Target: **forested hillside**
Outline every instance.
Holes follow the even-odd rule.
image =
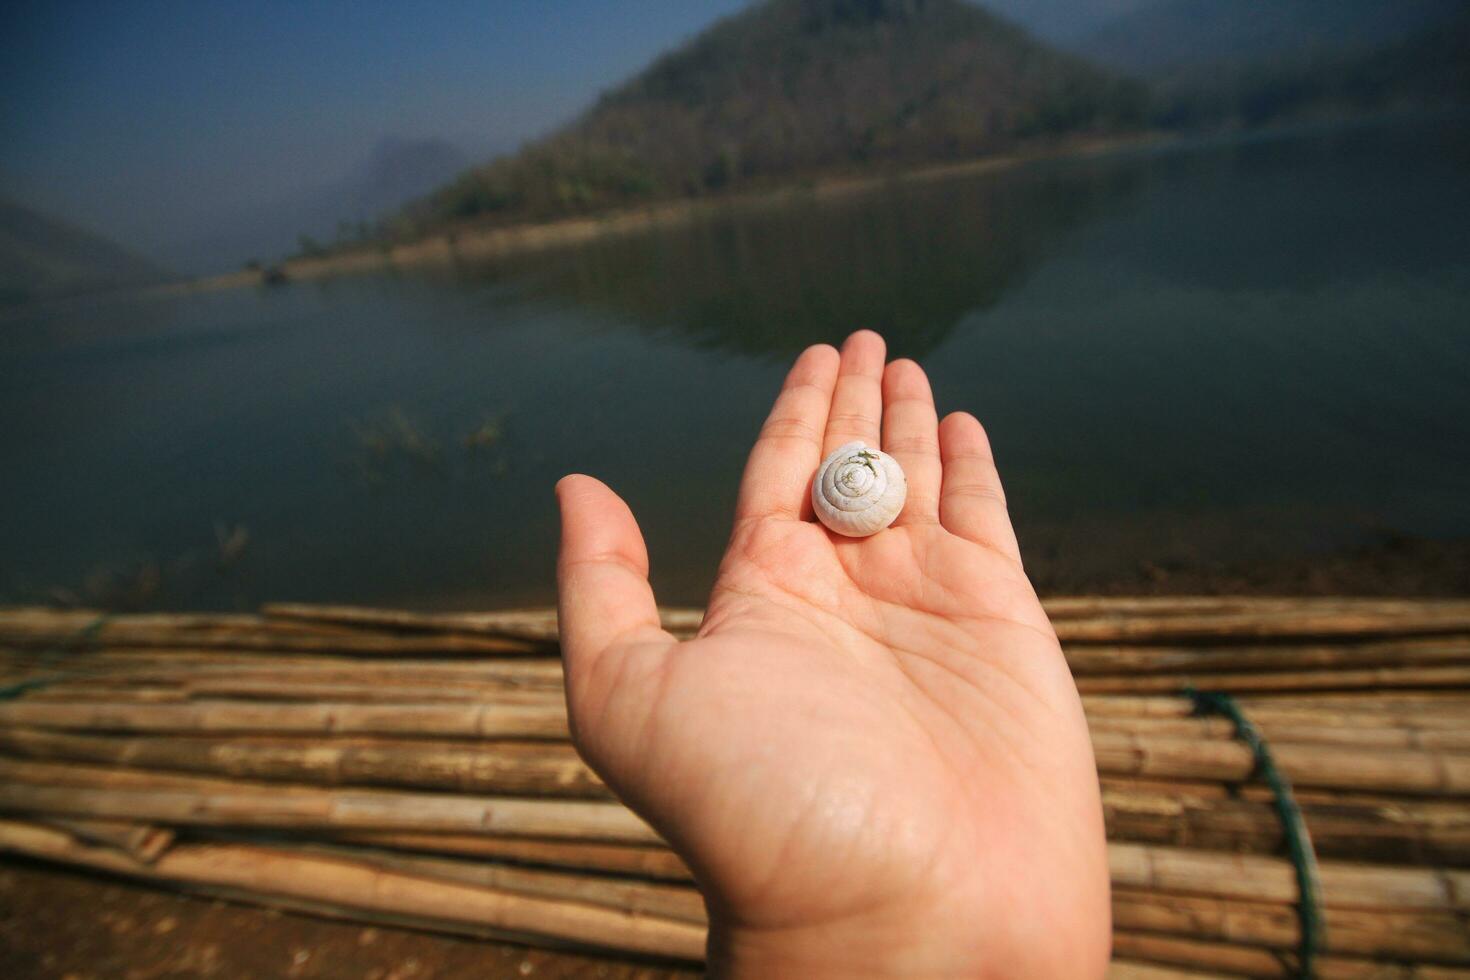
[[[1012,24],[962,0],[768,0],[715,25],[596,102],[579,120],[516,154],[477,168],[408,210],[404,223],[419,229],[453,219],[500,215],[535,218],[590,211],[624,202],[713,192],[751,182],[864,166],[954,160],[1001,151],[1030,139],[1135,126],[1146,113],[1143,87],[1046,46]]]
[[[52,217],[0,198],[0,305],[76,292],[143,284],[162,280],[166,275],[146,260],[109,241]]]

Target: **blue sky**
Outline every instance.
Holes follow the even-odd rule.
[[[383,136],[448,138],[479,158],[504,152],[562,122],[659,53],[745,5],[745,0],[486,0],[478,2],[212,2],[208,0],[6,0],[0,14],[0,193],[77,222],[156,255],[211,215],[261,205],[340,177],[362,161]],[[1106,11],[1136,5],[1139,0],[994,0],[991,6],[1051,35],[1075,31]]]

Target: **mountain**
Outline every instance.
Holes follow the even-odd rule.
[[[412,139],[390,136],[379,140],[362,166],[336,189],[345,209],[338,220],[362,221],[372,220],[443,183],[470,165],[472,161],[462,149],[448,141],[437,139]]]
[[[155,283],[165,279],[167,274],[146,260],[97,235],[11,201],[0,199],[0,305],[87,291]]]
[[[376,220],[440,185],[471,165],[470,157],[458,146],[440,139],[412,139],[390,136],[378,140],[362,163],[344,175],[292,195],[250,206],[215,212],[204,217],[173,246],[162,250],[168,259],[182,268],[201,273],[237,268],[247,260],[281,256],[306,245],[363,237],[374,230]]]
[[[1013,24],[961,0],[767,0],[718,23],[600,99],[578,121],[515,154],[476,169],[407,210],[399,229],[413,233],[449,220],[476,216],[534,218],[590,211],[634,200],[705,193],[743,184],[863,166],[954,160],[1002,151],[1022,141],[1136,125],[1144,111],[1143,89],[1039,42]]]
[[[1158,0],[1116,17],[1070,46],[1078,53],[1117,70],[1152,76],[1258,63],[1321,59],[1352,51],[1360,52],[1400,41],[1465,9],[1463,0],[1195,0]]]

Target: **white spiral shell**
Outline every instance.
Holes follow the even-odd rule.
[[[892,524],[903,508],[907,490],[906,476],[893,456],[868,448],[863,442],[852,442],[842,446],[824,460],[818,469],[812,485],[813,506],[817,517],[830,530],[849,537],[864,537],[872,535]]]

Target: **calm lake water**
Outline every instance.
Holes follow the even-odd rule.
[[[147,594],[151,605],[230,608],[272,599],[480,606],[553,599],[554,480],[572,470],[600,475],[629,499],[649,538],[656,586],[665,602],[701,602],[722,549],[741,462],[793,352],[868,325],[929,369],[942,410],[973,409],[989,427],[1030,566],[1040,573],[1132,574],[1144,563],[1240,561],[1332,550],[1393,533],[1432,537],[1470,535],[1470,124],[1441,119],[1322,129],[1040,165],[989,176],[899,185],[869,194],[728,209],[685,226],[477,268],[184,297],[80,301],[0,318],[0,601],[35,600],[61,589],[90,602]]]

